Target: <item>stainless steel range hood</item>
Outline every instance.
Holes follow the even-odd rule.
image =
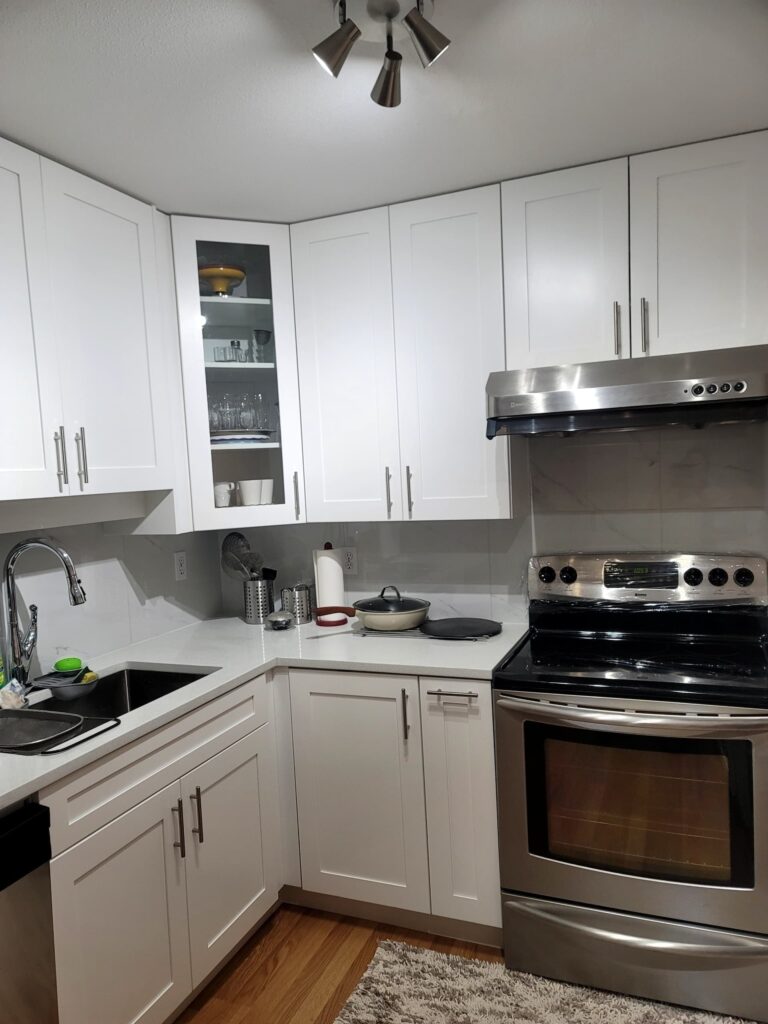
[[[591,430],[623,430],[683,424],[698,426],[713,423],[768,420],[768,345],[674,355],[632,358],[610,361],[490,373],[487,385],[487,437],[577,432]]]

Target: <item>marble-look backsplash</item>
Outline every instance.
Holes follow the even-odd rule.
[[[30,603],[39,605],[38,657],[32,667],[36,675],[62,656],[77,655],[85,659],[216,615],[222,610],[217,541],[213,533],[190,534],[177,537],[125,537],[107,532],[102,524],[55,529],[42,534],[61,545],[73,559],[88,596],[85,604],[76,608],[69,605],[64,573],[57,559],[50,552],[30,550],[18,562],[17,583],[20,611],[26,625]],[[186,582],[174,581],[173,551],[186,551],[189,575]],[[0,534],[0,566],[12,546],[29,534]]]
[[[266,563],[279,571],[275,589],[301,581],[313,582],[312,552],[330,541],[334,547],[355,547],[358,560],[358,575],[346,577],[346,598],[349,602],[378,593],[384,585],[395,584],[402,592],[432,601],[430,613],[433,617],[472,616],[519,622],[527,617],[521,595],[524,570],[532,549],[531,526],[526,503],[519,517],[512,521],[415,522],[401,523],[297,525],[245,531],[253,549],[261,553]],[[221,576],[225,611],[236,614],[242,613],[242,584],[226,576]]]
[[[761,424],[711,426],[698,430],[683,427],[652,431],[535,438],[530,441],[530,455],[535,550],[540,553],[562,551],[696,551],[768,555],[768,485],[766,428]]]

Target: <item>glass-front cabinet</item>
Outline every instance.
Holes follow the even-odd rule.
[[[194,524],[198,530],[288,523],[304,520],[304,486],[288,227],[174,216],[172,222],[182,353]]]

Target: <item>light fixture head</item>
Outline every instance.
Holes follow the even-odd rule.
[[[431,23],[425,19],[421,11],[421,3],[420,3],[406,14],[403,21],[410,34],[417,53],[424,67],[429,67],[450,47],[450,40]]]
[[[346,18],[346,4],[342,1],[340,5],[340,15],[341,23],[338,29],[311,50],[313,54],[322,68],[334,77],[338,76],[354,44],[361,35],[361,31],[351,19]]]
[[[371,98],[379,105],[385,107],[397,107],[401,101],[400,74],[402,62],[402,55],[390,48],[386,51],[383,64],[371,93]]]

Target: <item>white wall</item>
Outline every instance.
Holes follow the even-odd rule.
[[[682,427],[651,431],[534,438],[530,443],[535,550],[540,553],[567,551],[684,551],[768,555],[768,485],[766,428],[760,424],[710,426],[700,430]]]
[[[38,659],[32,666],[35,675],[41,666],[47,670],[60,656],[77,655],[84,659],[218,614],[221,602],[217,539],[214,533],[190,534],[178,537],[123,537],[106,532],[101,524],[32,532],[58,542],[72,556],[88,596],[84,606],[70,607],[63,570],[54,555],[43,551],[27,551],[18,562],[17,585],[24,622],[30,602],[39,607]],[[173,552],[185,550],[188,562],[188,581],[179,584],[174,580]],[[0,535],[0,565],[13,545],[31,533]]]

